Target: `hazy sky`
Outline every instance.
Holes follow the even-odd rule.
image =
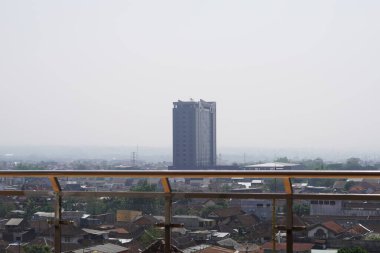
[[[380,1],[303,1],[194,1],[27,1],[1,0],[0,8],[0,145],[115,145],[172,146],[172,102],[191,98],[217,102],[218,146],[245,147],[295,147],[380,149]]]

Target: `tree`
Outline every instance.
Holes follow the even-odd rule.
[[[151,244],[159,238],[163,238],[164,234],[163,235],[163,230],[157,229],[159,228],[153,228],[153,227],[144,230],[144,234],[137,240],[145,247],[149,246]]]
[[[0,217],[3,218],[8,216],[10,212],[11,211],[15,209],[15,205],[12,203],[11,203],[0,201]]]
[[[368,235],[367,235],[364,240],[373,241],[380,241],[380,234],[378,233],[372,233]]]
[[[24,246],[23,248],[25,252],[26,253],[50,253],[52,252],[50,248],[48,246],[38,245],[33,245],[29,246]]]
[[[163,209],[163,199],[153,198],[131,198],[127,200],[126,206],[132,209],[139,210],[140,210],[145,214],[158,214],[162,213]],[[131,187],[130,191],[143,192],[155,192],[156,190],[156,185],[150,184],[148,184],[147,180],[142,180],[135,186]]]
[[[137,185],[130,188],[132,189],[129,190],[133,191],[140,192],[155,192],[156,190],[156,185],[150,184],[148,184],[147,180],[140,180]]]
[[[52,203],[49,203],[47,198],[41,197],[30,197],[32,198],[28,198],[23,204],[24,205],[23,209],[26,210],[26,218],[30,218],[33,214],[39,211],[42,212],[53,212],[54,210]]]
[[[354,247],[352,248],[343,248],[339,249],[337,253],[368,253],[368,251],[360,247]]]
[[[343,164],[341,163],[333,163],[331,164],[326,164],[325,167],[326,170],[340,170],[344,169],[343,166]]]
[[[286,157],[281,157],[276,159],[275,162],[288,163],[291,161],[285,156]]]
[[[305,160],[300,163],[305,166],[305,169],[312,170],[320,170],[324,169],[325,165],[323,160],[321,158],[317,158],[313,160],[312,159],[308,160]]]
[[[293,209],[296,214],[300,216],[305,215],[309,215],[310,213],[310,206],[305,204],[300,204],[296,203],[295,205],[294,203]]]
[[[94,215],[102,214],[106,213],[107,209],[107,206],[102,199],[89,199],[88,201],[87,199],[86,212],[87,212]]]
[[[352,158],[347,159],[345,166],[344,164],[345,169],[352,170],[359,169],[363,166],[360,165],[361,161],[359,158],[352,157]]]

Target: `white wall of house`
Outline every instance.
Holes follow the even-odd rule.
[[[342,201],[338,200],[331,201],[329,200],[312,200],[314,201],[310,201],[310,215],[342,215]]]

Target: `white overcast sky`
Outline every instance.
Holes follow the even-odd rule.
[[[380,150],[380,1],[322,1],[204,1],[27,1],[1,0],[0,6],[0,145],[134,145],[170,148],[172,140],[172,102],[177,100],[200,99],[217,102],[218,147],[304,147],[344,149],[351,148]]]

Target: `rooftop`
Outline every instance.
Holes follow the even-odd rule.
[[[20,225],[23,220],[22,218],[12,218],[4,225],[9,226],[16,226]]]
[[[72,251],[70,252],[75,253],[91,253],[95,252],[100,253],[120,253],[125,252],[129,249],[115,244],[113,244],[108,243],[103,245],[98,245],[78,250]]]

